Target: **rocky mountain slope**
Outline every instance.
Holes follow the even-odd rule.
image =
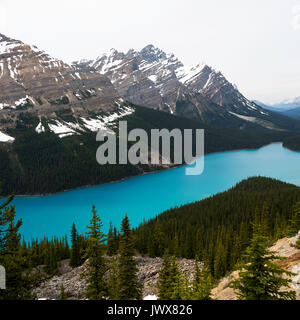
[[[297,296],[297,300],[300,300],[300,250],[295,248],[295,244],[297,240],[300,235],[300,230],[298,235],[291,238],[284,238],[277,241],[270,249],[271,251],[275,251],[278,256],[284,257],[287,259],[280,261],[276,262],[280,265],[285,269],[294,273],[295,274],[292,278],[292,282],[291,287],[296,292]],[[236,300],[237,298],[235,294],[233,289],[229,288],[230,282],[238,277],[238,271],[234,271],[229,275],[221,280],[218,286],[212,290],[214,300],[215,299],[220,300]]]
[[[84,298],[83,293],[86,287],[85,280],[80,275],[86,271],[88,267],[88,262],[77,268],[72,269],[69,265],[69,260],[63,260],[60,267],[59,275],[55,276],[41,285],[41,286],[34,291],[39,299],[58,299],[61,285],[63,285],[69,299],[75,300]],[[284,268],[296,274],[292,278],[292,289],[296,291],[298,300],[300,300],[300,250],[294,247],[296,241],[300,235],[300,230],[297,236],[290,238],[284,238],[277,241],[270,249],[286,259],[277,262]],[[139,271],[138,276],[143,285],[143,297],[152,296],[157,296],[158,292],[156,287],[162,262],[162,258],[151,258],[138,256],[137,259]],[[228,276],[222,279],[219,283],[217,287],[212,290],[212,295],[213,299],[222,300],[235,300],[236,296],[233,290],[228,286],[232,280],[238,277],[238,271],[234,271]],[[191,282],[194,272],[194,260],[184,259],[176,259],[179,265],[179,269],[182,274],[185,272]]]
[[[99,73],[108,76],[120,95],[129,101],[136,104],[165,111],[193,119],[198,119],[206,123],[241,128],[246,128],[299,129],[299,123],[292,121],[266,110],[250,101],[239,92],[236,86],[232,84],[218,71],[203,63],[191,68],[187,68],[172,54],[167,54],[152,45],[148,45],[139,52],[132,49],[125,53],[112,49],[108,54],[104,54],[94,60],[86,60],[74,62],[75,66],[84,70],[91,67],[96,69]]]
[[[70,65],[49,55],[38,48],[0,34],[0,142],[13,142],[15,137],[12,129],[22,126],[29,127],[35,126],[36,132],[51,131],[58,134],[60,138],[92,129],[96,131],[108,122],[111,116],[115,117],[134,112],[127,102],[156,109],[211,124],[239,128],[267,128],[291,130],[300,130],[300,122],[268,111],[247,100],[221,73],[204,64],[200,64],[192,68],[187,68],[172,54],[168,54],[150,44],[140,51],[130,50],[124,53],[114,50],[94,60],[84,60]],[[40,117],[40,123],[31,123],[23,119],[32,115]],[[67,115],[70,121],[61,120],[60,114]]]
[[[6,131],[17,126],[23,114],[33,114],[42,118],[56,120],[58,113],[66,113],[73,117],[71,123],[52,123],[52,131],[61,134],[68,134],[80,129],[84,130],[92,127],[98,130],[101,122],[108,121],[102,118],[111,114],[129,112],[128,105],[120,97],[108,78],[91,68],[80,69],[53,58],[43,51],[34,46],[28,45],[18,40],[11,39],[0,33],[0,142],[10,142],[15,138],[7,135]],[[43,125],[39,124],[36,130],[43,131]],[[101,114],[101,118],[97,117]]]
[[[84,293],[86,286],[85,280],[79,275],[84,273],[88,267],[88,262],[77,268],[72,269],[68,264],[69,260],[63,260],[60,269],[60,274],[52,278],[35,290],[38,299],[58,299],[59,297],[61,284],[63,285],[67,295],[70,300],[84,299],[83,293]],[[157,296],[158,292],[156,288],[160,270],[162,265],[162,258],[151,258],[138,256],[136,259],[137,260],[139,269],[138,276],[143,285],[143,297],[150,296]],[[191,280],[194,272],[194,260],[182,259],[178,259],[179,268],[182,273],[187,273],[189,279]]]

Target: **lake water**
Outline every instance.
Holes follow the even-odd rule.
[[[105,231],[107,231],[110,221],[119,228],[121,219],[127,212],[132,226],[137,226],[145,219],[152,218],[163,211],[172,207],[203,199],[214,194],[225,191],[240,181],[249,177],[260,175],[279,179],[283,181],[295,184],[300,186],[300,153],[283,148],[281,143],[275,143],[256,150],[245,150],[212,154],[205,156],[204,172],[198,176],[185,176],[185,166],[161,172],[130,178],[120,182],[99,186],[78,189],[51,196],[37,197],[21,197],[14,200],[18,218],[23,217],[23,224],[21,231],[25,239],[60,236],[70,232],[73,220],[79,232],[84,232],[91,216],[92,205],[94,204],[104,224]]]

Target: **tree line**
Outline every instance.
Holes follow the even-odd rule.
[[[0,205],[0,265],[6,266],[7,290],[0,290],[0,299],[34,299],[33,289],[58,272],[60,260],[70,259],[70,266],[77,267],[86,262],[87,267],[84,275],[87,285],[84,295],[87,299],[96,300],[106,299],[119,300],[142,299],[142,285],[139,279],[137,263],[134,255],[139,254],[146,254],[163,257],[162,267],[159,274],[158,289],[158,298],[164,300],[206,300],[212,298],[211,291],[221,277],[236,268],[240,269],[240,278],[231,284],[240,299],[295,299],[294,291],[284,291],[280,288],[289,286],[291,274],[272,262],[279,257],[266,249],[275,239],[284,235],[293,236],[300,230],[300,213],[299,188],[275,180],[263,178],[253,178],[244,181],[228,191],[197,203],[181,207],[142,224],[139,228],[132,230],[127,215],[123,218],[120,231],[110,224],[109,232],[104,235],[102,222],[93,205],[91,219],[85,234],[79,235],[73,222],[71,232],[71,246],[69,246],[67,237],[39,240],[32,240],[29,244],[21,240],[20,228],[23,220],[16,221],[12,195]],[[180,273],[176,257],[183,257],[195,258],[195,268],[192,282],[188,280],[188,275]],[[183,221],[189,221],[189,232],[178,238],[168,223],[176,218],[177,228],[187,232]],[[203,233],[201,239],[198,232],[190,226],[200,226],[198,219],[216,236],[206,238],[208,233]],[[65,289],[62,285],[60,299],[67,299]],[[224,217],[220,220],[218,207],[221,203]],[[196,255],[187,256],[188,248]],[[202,204],[205,209],[205,215],[201,214]],[[300,238],[295,245],[300,248]],[[216,223],[220,223],[219,228],[214,229]],[[214,247],[209,241],[215,241]],[[192,239],[192,244],[185,240]],[[191,237],[195,232],[196,238]],[[209,245],[200,247],[204,243]]]
[[[237,263],[241,262],[242,256],[248,246],[253,233],[252,223],[259,221],[262,225],[264,236],[268,237],[270,244],[280,238],[296,234],[300,227],[299,221],[300,205],[300,188],[277,180],[261,177],[246,179],[229,190],[206,199],[176,208],[171,209],[144,223],[134,230],[137,250],[142,254],[147,254],[152,257],[157,256],[163,256],[166,247],[173,256],[193,259],[198,256],[201,261],[205,261],[213,277],[218,279],[224,276],[235,267]]]

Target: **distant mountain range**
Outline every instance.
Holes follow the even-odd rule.
[[[293,99],[287,99],[283,101],[280,103],[270,105],[262,104],[264,103],[257,101],[253,101],[257,104],[266,109],[271,111],[276,112],[285,116],[293,118],[300,120],[300,97],[297,97]]]
[[[204,63],[188,68],[172,54],[168,54],[152,45],[148,45],[139,52],[132,49],[125,53],[112,49],[108,54],[104,54],[93,60],[76,61],[72,63],[78,68],[86,69],[93,68],[110,79],[116,89],[123,98],[133,103],[193,119],[197,119],[209,124],[240,128],[252,128],[291,129],[289,121],[270,112],[244,97],[238,90],[236,86],[231,83],[219,72]],[[298,126],[294,123],[292,127]]]
[[[300,130],[300,122],[290,119],[269,111],[248,100],[219,72],[203,63],[188,69],[172,54],[168,54],[150,44],[140,51],[130,50],[125,54],[114,49],[94,60],[86,60],[75,62],[71,65],[52,57],[38,48],[0,34],[0,142],[10,142],[14,141],[13,129],[17,127],[33,127],[38,132],[50,131],[61,137],[80,134],[85,131],[95,131],[106,126],[108,122],[133,112],[132,104],[139,105],[202,122],[206,124],[241,129],[257,129]],[[29,114],[41,120],[37,123],[25,120]],[[62,119],[62,113],[68,121]]]

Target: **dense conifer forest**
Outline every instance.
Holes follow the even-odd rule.
[[[66,237],[59,238],[25,241],[19,231],[23,220],[15,220],[15,209],[12,204],[13,195],[0,203],[0,265],[6,266],[8,289],[0,292],[0,299],[34,299],[33,289],[44,281],[56,274],[62,260],[69,259],[71,268],[80,266],[89,258],[89,271],[83,275],[87,281],[85,296],[89,299],[102,299],[106,298],[118,300],[137,299],[141,298],[141,285],[137,277],[137,267],[134,255],[164,256],[164,260],[159,277],[158,287],[160,299],[183,300],[187,299],[204,300],[211,299],[211,290],[218,280],[239,265],[250,263],[240,281],[233,283],[234,287],[239,290],[241,299],[295,299],[294,292],[280,295],[280,285],[286,285],[290,282],[281,278],[286,272],[272,262],[275,256],[271,253],[266,257],[266,247],[283,236],[293,236],[300,230],[300,188],[277,180],[261,177],[254,177],[243,181],[227,191],[204,200],[169,210],[132,230],[126,214],[120,231],[111,225],[107,235],[103,234],[101,218],[94,206],[92,210],[92,218],[85,234],[79,234],[74,223],[66,233]],[[256,262],[265,259],[270,259],[263,273],[276,284],[276,288],[262,288],[263,294],[257,296],[255,287],[251,294],[245,289],[255,273],[260,274],[261,263]],[[195,258],[197,262],[193,280],[190,285],[185,276],[179,272],[175,257]],[[63,286],[59,297],[63,300],[67,298]],[[110,276],[104,276],[108,270]],[[298,239],[296,246],[300,247]],[[108,256],[112,257],[109,262]]]
[[[88,132],[61,139],[52,132],[36,133],[34,129],[40,120],[36,117],[25,116],[18,123],[16,129],[11,129],[10,134],[16,138],[13,144],[6,144],[0,143],[0,178],[3,183],[3,193],[7,195],[13,192],[17,194],[45,194],[58,192],[83,186],[100,184],[118,180],[143,173],[163,169],[159,166],[141,165],[99,165],[96,160],[96,151],[101,142],[96,142],[96,133]],[[140,107],[135,107],[135,113],[121,119],[128,121],[128,131],[134,128],[143,128],[150,135],[150,130],[154,128],[160,129],[165,128],[171,130],[175,128],[184,129],[205,129],[205,153],[217,152],[240,149],[258,148],[272,142],[283,141],[296,133],[269,130],[255,131],[248,131],[208,126],[196,121],[185,119],[162,112]],[[64,114],[59,114],[60,119],[68,121]]]
[[[233,269],[241,258],[242,254],[248,246],[253,233],[252,226],[253,222],[258,221],[262,224],[264,235],[268,237],[270,243],[284,236],[295,234],[300,228],[299,222],[300,206],[295,206],[300,199],[300,188],[290,184],[263,177],[255,177],[241,182],[232,189],[201,201],[171,209],[144,223],[135,230],[136,242],[136,248],[142,254],[148,254],[153,257],[163,255],[166,248],[177,257],[193,258],[197,256],[207,264],[213,277],[220,278]]]
[[[286,138],[283,142],[283,146],[291,150],[300,152],[300,135],[295,135],[297,136],[292,135],[291,137]]]

